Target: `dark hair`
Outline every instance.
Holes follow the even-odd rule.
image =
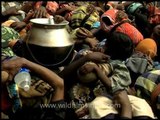
[[[114,31],[116,32],[111,33],[106,42],[106,54],[110,55],[112,60],[113,59],[125,60],[132,55],[134,47],[134,45],[131,39],[128,35],[124,34],[125,33],[118,32]]]

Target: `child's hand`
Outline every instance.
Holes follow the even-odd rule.
[[[84,75],[85,74],[92,72],[94,72],[95,68],[98,67],[96,64],[92,64],[88,63],[90,64],[86,64],[82,66],[79,70],[80,74]]]

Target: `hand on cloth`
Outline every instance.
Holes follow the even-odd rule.
[[[83,27],[78,27],[80,28],[76,31],[76,35],[79,39],[80,38],[84,39],[88,37],[93,38],[94,37],[92,33],[90,31]]]
[[[35,18],[44,18],[48,17],[48,15],[47,11],[45,7],[41,6],[40,8],[36,9],[35,10],[32,17]]]
[[[54,22],[57,24],[62,22],[65,21],[65,18],[59,15],[55,15],[54,18]]]
[[[86,45],[87,44],[92,48],[96,47],[99,41],[94,37],[94,38],[87,37],[84,41],[85,41]]]
[[[26,23],[24,22],[14,22],[9,26],[11,27],[17,31],[21,31],[22,29],[26,27]]]

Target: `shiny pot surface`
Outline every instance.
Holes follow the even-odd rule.
[[[31,44],[40,45],[38,46],[53,47],[60,47],[69,46],[74,44],[73,39],[71,39],[71,37],[68,32],[66,28],[66,24],[67,25],[70,23],[66,21],[65,21],[59,24],[49,24],[49,19],[47,18],[38,18],[34,19],[31,19],[32,24],[33,22],[32,29],[30,31],[29,37],[29,41],[27,41]]]
[[[48,18],[37,18],[35,19],[31,19],[32,27],[27,36],[25,40],[26,41],[28,50],[33,58],[39,63],[45,66],[49,66],[60,65],[69,57],[73,50],[74,46],[74,42],[67,30],[65,26],[69,24],[67,23],[69,22],[65,21],[59,24],[50,24]]]

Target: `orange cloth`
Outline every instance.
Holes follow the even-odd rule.
[[[109,9],[111,10],[107,10],[101,17],[101,29],[102,29],[107,32],[109,32],[114,26],[123,21],[128,19],[128,18],[127,14],[122,11],[115,9]],[[137,43],[144,39],[142,34],[138,31],[138,29],[129,23],[124,23],[122,24],[116,28],[116,32],[117,31],[127,34],[132,40],[135,45],[139,44]],[[105,22],[102,21],[103,17],[108,17],[110,20],[112,24],[113,25],[106,25]]]
[[[11,24],[15,22],[14,20],[8,20],[4,22],[1,24],[4,26],[10,27]]]
[[[138,45],[136,46],[135,50],[138,51],[143,52],[141,53],[147,54],[150,58],[154,58],[157,54],[157,45],[155,41],[153,39],[149,38],[145,38],[144,40],[140,41]]]

